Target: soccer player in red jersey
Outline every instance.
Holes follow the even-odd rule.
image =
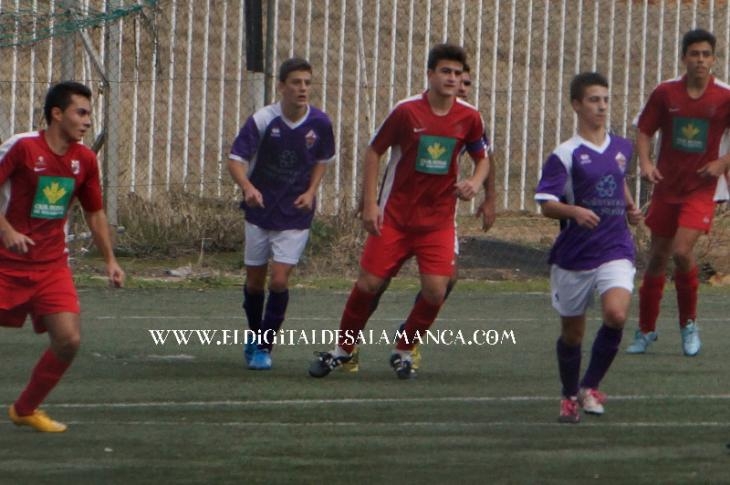
[[[440,43],[430,50],[427,65],[428,91],[399,102],[376,132],[365,154],[362,217],[364,226],[369,234],[360,262],[361,272],[343,311],[337,347],[330,352],[321,352],[308,370],[313,377],[324,377],[333,369],[350,359],[352,351],[373,310],[382,289],[408,258],[415,255],[419,267],[421,292],[406,320],[404,332],[398,340],[390,361],[398,377],[404,379],[411,378],[411,351],[418,335],[423,335],[436,318],[443,302],[454,267],[455,213],[457,197],[468,200],[475,196],[488,174],[489,164],[483,135],[484,129],[481,117],[474,107],[456,98],[466,56],[462,47]],[[475,162],[474,173],[470,178],[457,182],[458,160],[462,147],[466,147]],[[391,155],[378,197],[377,183],[380,158],[391,147]]]
[[[117,287],[123,286],[125,275],[114,256],[107,219],[103,209],[98,166],[95,154],[80,142],[91,125],[91,91],[84,85],[74,82],[61,82],[50,88],[45,98],[44,113],[48,128],[43,131],[15,135],[0,146],[0,264],[0,326],[21,327],[30,314],[36,333],[48,332],[51,344],[37,363],[26,387],[9,409],[10,420],[17,425],[26,425],[43,432],[61,432],[66,430],[66,425],[53,420],[38,408],[69,367],[79,347],[80,337],[79,302],[69,266],[65,237],[65,225],[69,206],[76,197],[80,202],[95,243],[104,257],[110,282]]]
[[[686,356],[697,355],[701,347],[697,322],[698,270],[693,250],[699,237],[710,230],[715,208],[713,197],[719,184],[726,184],[724,175],[730,165],[730,155],[720,156],[721,138],[730,125],[730,86],[715,79],[711,71],[715,58],[716,39],[712,33],[697,28],[684,34],[681,57],[687,71],[682,77],[661,83],[656,87],[639,116],[636,144],[642,177],[654,185],[646,222],[652,234],[648,262],[640,290],[639,328],[626,352],[641,355],[657,337],[656,326],[665,280],[666,267],[671,256],[675,266],[674,276],[683,351]],[[658,160],[655,165],[650,156],[651,138],[656,131],[662,133]]]

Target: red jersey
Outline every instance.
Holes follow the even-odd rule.
[[[483,136],[484,128],[481,116],[475,108],[457,98],[449,112],[442,116],[433,114],[425,92],[399,102],[377,131],[369,145],[381,156],[388,148],[392,148],[379,196],[379,204],[384,214],[384,223],[393,225],[402,230],[435,230],[449,224],[453,225],[456,205],[456,199],[454,186],[457,181],[459,155],[464,147],[476,161],[486,156],[487,147]]]
[[[65,226],[68,209],[74,198],[78,199],[86,212],[95,212],[103,208],[97,160],[93,152],[81,143],[72,143],[64,155],[57,155],[49,147],[42,131],[15,135],[0,146],[0,209],[14,229],[32,239],[35,243],[26,254],[17,254],[9,251],[0,243],[0,267],[25,270],[30,269],[50,269],[67,265],[67,251],[65,239]]]
[[[654,192],[668,199],[681,199],[693,192],[714,193],[717,186],[717,179],[698,176],[697,170],[719,157],[719,148],[723,134],[730,125],[730,86],[711,77],[703,94],[697,99],[692,99],[687,92],[686,76],[661,83],[656,87],[639,116],[637,127],[643,133],[651,137],[657,130],[661,130],[661,143],[657,163],[657,167],[664,177],[663,181],[655,186]]]

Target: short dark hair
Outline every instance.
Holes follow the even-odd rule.
[[[427,69],[431,70],[435,69],[439,61],[444,60],[449,60],[458,62],[462,64],[462,66],[466,65],[466,52],[461,46],[450,44],[437,44],[430,49],[428,56],[427,65]]]
[[[595,72],[584,72],[575,76],[572,80],[570,86],[570,97],[571,101],[578,100],[576,101],[581,101],[584,95],[586,88],[596,85],[608,88],[608,81],[602,74]]]
[[[307,60],[302,58],[295,57],[285,60],[280,66],[279,71],[278,78],[280,82],[284,83],[291,72],[300,71],[306,71],[312,74],[312,69],[311,65]]]
[[[686,53],[690,45],[700,42],[708,42],[711,46],[713,54],[714,54],[716,43],[716,37],[710,32],[706,30],[702,29],[695,29],[687,32],[684,36],[682,42],[682,56],[686,55]]]
[[[91,90],[85,85],[74,81],[62,81],[52,86],[47,92],[44,105],[44,116],[47,123],[50,126],[52,118],[52,109],[57,107],[64,111],[71,103],[71,95],[77,95],[82,96],[90,100],[92,96]]]
[[[470,65],[466,62],[464,62],[463,65],[462,72],[465,73],[469,73],[470,75]]]

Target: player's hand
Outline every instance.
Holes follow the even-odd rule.
[[[107,265],[107,272],[110,284],[112,287],[119,288],[123,287],[126,275],[125,273],[115,260]]]
[[[663,180],[663,176],[656,166],[652,164],[645,165],[641,165],[640,170],[641,177],[653,184],[656,184]]]
[[[458,198],[465,201],[471,200],[478,192],[480,189],[480,184],[476,183],[470,179],[466,179],[456,183],[454,187],[455,187],[455,192]]]
[[[574,213],[573,218],[579,226],[588,229],[595,229],[598,225],[600,221],[599,216],[589,209],[578,206],[574,206]]]
[[[9,229],[1,232],[2,236],[2,241],[5,248],[14,253],[22,254],[26,254],[29,250],[31,246],[35,246],[35,242],[31,238],[12,229]]]
[[[716,178],[724,174],[728,168],[727,164],[720,160],[715,160],[708,163],[696,171],[700,176]]]
[[[383,222],[383,217],[379,207],[377,204],[363,204],[362,219],[364,229],[370,234],[380,236]]]
[[[495,200],[487,200],[485,199],[478,207],[475,213],[475,217],[481,217],[482,221],[482,229],[485,233],[492,227],[495,221],[496,217]]]
[[[304,211],[310,211],[313,209],[315,197],[313,193],[305,192],[298,197],[294,202],[294,206],[298,209]]]
[[[255,187],[251,186],[251,187],[244,191],[244,201],[248,207],[257,207],[264,208],[263,198],[262,194]]]
[[[643,215],[640,209],[633,205],[634,204],[630,204],[626,206],[626,214],[629,224],[633,225],[637,225],[643,219]]]

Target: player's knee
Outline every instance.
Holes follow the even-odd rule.
[[[69,361],[73,359],[78,351],[80,346],[80,334],[76,333],[77,334],[72,334],[55,339],[52,343],[52,347],[55,354],[62,360]]]
[[[269,290],[275,292],[282,292],[288,290],[288,278],[284,277],[272,277],[269,286]]]
[[[681,269],[689,268],[693,263],[693,253],[692,248],[687,248],[681,247],[676,249],[673,255],[673,259],[675,266]]]
[[[583,336],[583,332],[578,330],[572,329],[567,329],[562,332],[561,337],[563,342],[568,346],[574,347],[582,344]]]
[[[627,309],[619,308],[606,308],[604,311],[604,321],[609,327],[616,328],[623,328],[628,317],[628,313]]]

